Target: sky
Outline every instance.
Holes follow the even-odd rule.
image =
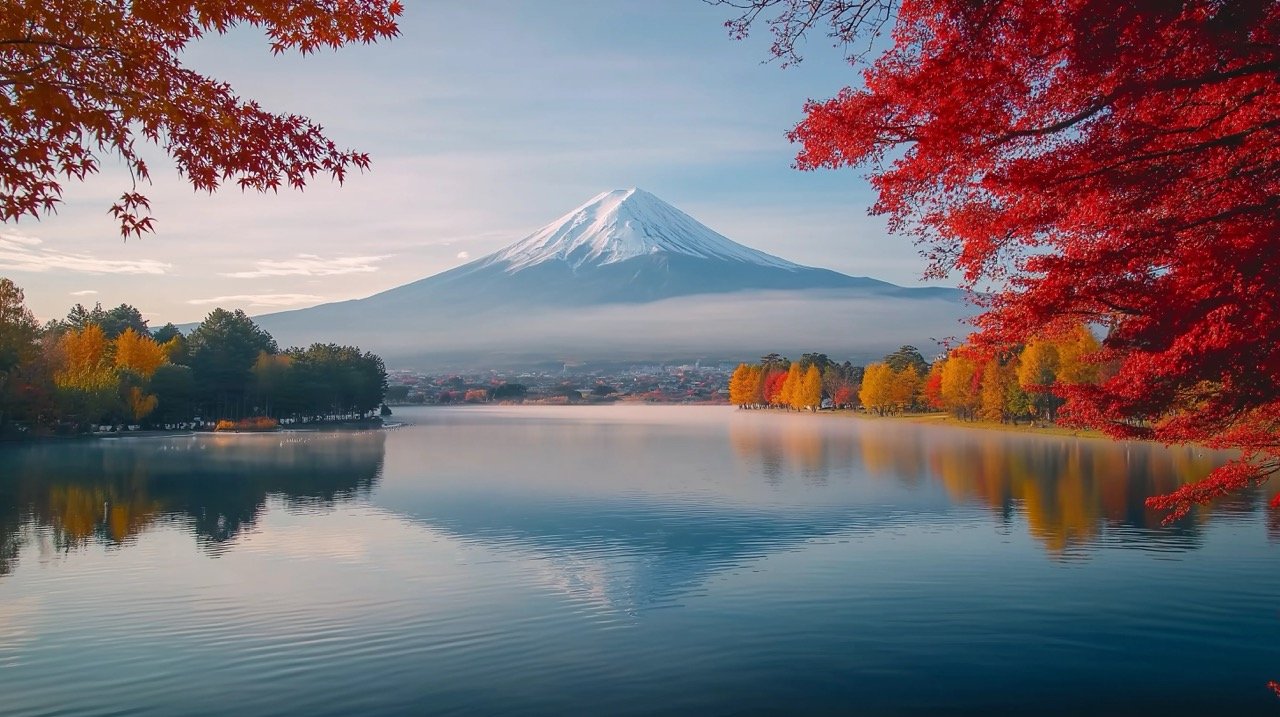
[[[224,81],[271,111],[305,114],[320,124],[338,145],[370,153],[373,168],[339,186],[319,176],[304,191],[262,195],[227,187],[215,194],[197,193],[178,174],[160,148],[147,148],[153,183],[140,189],[151,199],[156,233],[123,241],[107,208],[131,185],[122,165],[104,157],[102,173],[85,182],[64,184],[64,201],[55,215],[0,225],[0,272],[25,289],[27,303],[41,320],[64,316],[72,303],[133,304],[155,325],[197,321],[217,306],[256,314],[366,296],[449,269],[514,243],[602,191],[638,185],[734,240],[802,264],[920,286],[924,261],[908,238],[888,236],[881,218],[867,216],[874,192],[856,170],[800,172],[791,167],[796,151],[784,135],[800,118],[806,98],[826,99],[859,78],[826,37],[816,36],[804,47],[805,62],[785,69],[768,60],[766,29],[743,42],[731,40],[723,26],[729,9],[690,0],[631,2],[476,0],[465,3],[407,3],[398,39],[310,55],[271,56],[264,34],[246,27],[189,46],[184,60],[195,70]]]

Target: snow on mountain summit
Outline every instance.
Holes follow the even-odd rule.
[[[652,254],[674,254],[729,261],[794,271],[807,268],[737,243],[712,230],[649,192],[636,188],[605,191],[522,240],[492,255],[482,262],[485,266],[502,265],[508,274],[553,260],[565,261],[575,270],[585,266],[600,266]]]

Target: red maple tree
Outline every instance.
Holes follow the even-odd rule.
[[[764,384],[763,395],[766,405],[775,405],[781,402],[780,395],[787,378],[787,371],[767,372]]]
[[[102,153],[118,156],[133,175],[133,185],[111,208],[125,237],[153,230],[147,198],[137,191],[137,182],[147,180],[150,170],[138,152],[137,139],[162,145],[194,188],[211,192],[230,179],[244,189],[277,191],[284,184],[298,189],[320,172],[342,182],[348,170],[368,168],[368,155],[337,147],[316,124],[302,116],[272,113],[238,97],[230,86],[187,69],[179,59],[188,43],[208,33],[222,33],[241,23],[265,29],[273,53],[296,49],[305,54],[354,42],[367,43],[397,35],[398,0],[89,0],[13,0],[0,6],[0,222],[49,213],[61,200],[63,179],[82,179],[98,170]]]
[[[773,33],[775,55],[794,60],[796,43],[820,25],[840,43],[857,43],[891,27],[891,45],[864,68],[862,87],[844,89],[831,100],[809,102],[791,137],[801,145],[796,165],[802,169],[865,167],[880,197],[872,211],[888,216],[891,229],[912,234],[925,248],[931,277],[958,272],[968,286],[986,291],[977,339],[993,347],[1008,346],[1082,320],[1106,327],[1103,349],[1091,359],[1110,368],[1102,385],[1065,388],[1069,419],[1116,435],[1241,449],[1244,455],[1200,481],[1148,502],[1178,518],[1193,505],[1263,481],[1280,468],[1280,2],[1273,0],[983,0],[720,0],[742,12],[727,25],[740,36],[754,23],[767,22]]]

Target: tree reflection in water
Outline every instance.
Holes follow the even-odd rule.
[[[204,549],[215,554],[255,523],[272,496],[294,509],[321,510],[368,495],[381,477],[386,434],[376,431],[288,432],[257,435],[204,435],[192,437],[59,442],[7,448],[0,452],[0,576],[12,571],[22,544],[36,534],[46,534],[55,548],[65,553],[94,543],[115,546],[125,545],[160,522],[174,521],[184,526]]]
[[[1200,526],[1212,519],[1224,519],[1258,510],[1270,497],[1262,490],[1244,493],[1196,510],[1186,518],[1168,526],[1162,525],[1164,513],[1145,508],[1146,497],[1165,493],[1204,476],[1227,460],[1230,455],[1190,446],[1165,447],[1147,443],[1109,441],[914,424],[903,421],[868,421],[797,415],[788,420],[735,421],[731,425],[731,442],[739,456],[757,462],[760,469],[773,482],[794,474],[811,481],[850,471],[876,478],[889,478],[913,489],[929,484],[940,486],[954,504],[977,504],[990,509],[1002,522],[1018,515],[1025,516],[1029,533],[1053,556],[1071,555],[1099,541],[1148,550],[1187,550],[1199,544]],[[1272,535],[1280,538],[1280,520],[1271,520]]]

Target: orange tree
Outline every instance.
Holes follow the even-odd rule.
[[[1103,346],[1086,360],[1108,368],[1102,383],[1061,388],[1068,418],[1117,435],[1242,449],[1243,456],[1201,481],[1150,501],[1177,517],[1195,504],[1263,481],[1280,469],[1280,100],[1280,0],[983,0],[717,0],[737,10],[727,24],[737,36],[763,22],[773,33],[775,55],[794,61],[796,42],[812,31],[826,32],[864,64],[861,84],[805,106],[805,117],[792,131],[800,169],[864,167],[880,197],[872,210],[888,216],[890,229],[911,234],[923,245],[933,277],[957,272],[971,288],[986,289],[976,341],[1004,350],[1034,335],[1049,337],[1083,321],[1107,327]],[[888,30],[887,44],[874,40]]]
[[[129,168],[134,183],[111,208],[125,237],[153,230],[147,198],[137,191],[137,182],[147,180],[150,170],[138,151],[138,139],[162,145],[194,188],[211,192],[228,180],[247,190],[276,191],[283,185],[299,188],[320,172],[341,182],[350,168],[363,169],[370,163],[367,155],[338,147],[304,116],[272,113],[238,96],[230,86],[182,66],[181,51],[193,40],[243,24],[263,28],[275,53],[293,49],[305,53],[355,42],[367,43],[396,35],[399,0],[10,0],[0,6],[0,221],[13,221],[25,215],[37,217],[55,209],[61,197],[63,179],[82,179],[98,170],[102,153],[116,156]]]

